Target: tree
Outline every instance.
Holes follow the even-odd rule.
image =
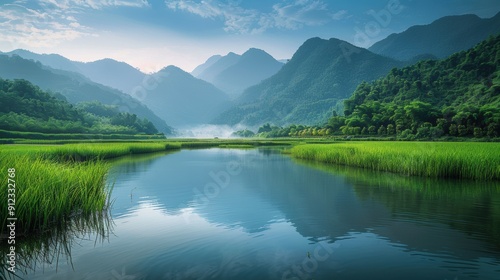
[[[395,129],[393,124],[389,124],[387,127],[387,134],[390,135],[394,135],[395,133]]]
[[[372,127],[371,125],[368,129],[369,134],[374,135],[376,134],[376,127],[372,125]]]
[[[387,133],[387,129],[383,126],[385,125],[381,125],[377,131],[378,135],[386,135]]]
[[[453,136],[457,136],[458,134],[458,129],[456,124],[451,124],[449,128],[449,135]]]

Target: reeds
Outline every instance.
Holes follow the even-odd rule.
[[[2,187],[0,193],[0,218],[2,222],[1,234],[7,230],[6,224],[8,216],[7,183],[7,170],[15,167],[15,204],[16,232],[18,236],[49,230],[55,226],[65,222],[73,217],[105,210],[109,205],[109,194],[110,190],[105,187],[105,181],[110,165],[104,160],[130,154],[148,153],[181,148],[179,144],[162,142],[152,143],[97,143],[58,145],[28,145],[0,146],[0,165],[2,169],[0,180]]]
[[[500,180],[500,143],[475,143],[469,142],[463,143],[441,142],[353,142],[351,143],[321,144],[307,144],[293,147],[290,152],[293,157],[318,161],[333,164],[353,166],[379,171],[385,171],[399,173],[411,176],[421,176],[439,178],[451,178],[481,180]]]

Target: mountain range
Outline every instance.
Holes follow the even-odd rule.
[[[326,40],[318,38],[313,38],[306,41],[297,51],[291,59],[278,73],[259,84],[249,88],[237,99],[238,105],[225,112],[215,120],[216,123],[233,125],[239,123],[252,126],[268,122],[279,124],[298,123],[311,124],[325,121],[331,115],[334,108],[340,111],[343,99],[348,98],[360,82],[373,80],[386,74],[391,68],[404,66],[404,63],[379,55],[337,39]]]
[[[469,14],[467,15],[449,16],[441,18],[427,25],[414,26],[399,34],[393,34],[371,46],[369,50],[375,53],[401,60],[411,60],[419,56],[434,56],[440,59],[444,58],[454,53],[469,49],[490,36],[500,33],[500,13],[497,13],[494,17],[485,19],[479,18],[478,16]]]
[[[174,66],[169,66],[156,73],[148,75],[123,62],[107,59],[84,63],[73,61],[56,54],[38,54],[23,50],[17,50],[0,55],[0,77],[4,79],[26,79],[46,90],[62,95],[72,103],[97,100],[107,105],[119,105],[123,111],[128,111],[151,120],[160,131],[167,133],[173,131],[167,124],[181,127],[207,123],[258,126],[267,122],[279,125],[292,123],[303,124],[316,124],[325,122],[333,113],[342,114],[344,100],[350,97],[360,83],[373,81],[384,76],[392,69],[404,67],[426,59],[437,59],[467,49],[490,36],[500,33],[500,13],[489,19],[482,19],[474,15],[467,15],[444,17],[426,25],[412,27],[401,33],[391,35],[367,49],[358,48],[344,41],[333,38],[328,40],[317,38],[308,39],[286,63],[278,61],[264,51],[252,48],[240,55],[231,52],[226,55],[215,55],[189,73]]]
[[[118,106],[118,109],[123,112],[129,112],[135,114],[141,118],[146,118],[152,122],[158,130],[166,134],[172,134],[172,128],[145,106],[131,96],[120,91],[94,82],[80,74],[73,72],[62,70],[53,69],[38,62],[31,60],[24,59],[16,55],[0,55],[0,77],[4,79],[25,79],[45,90],[53,93],[72,103],[76,103],[90,101],[98,101],[105,104]]]
[[[112,59],[104,59],[92,62],[79,62],[70,60],[58,54],[37,54],[26,50],[18,49],[3,54],[9,55],[17,55],[23,58],[38,61],[44,65],[48,66],[54,69],[62,70],[79,73],[93,81],[100,84],[117,89],[129,94],[133,92],[136,87],[141,85],[146,75],[137,69],[126,63],[117,61]]]
[[[216,55],[211,57],[203,64],[194,69],[191,74],[196,77],[211,83],[220,89],[226,92],[231,97],[237,97],[247,88],[257,84],[263,80],[273,75],[279,71],[284,64],[278,61],[264,51],[256,48],[252,48],[241,55],[236,54],[231,52],[225,56]]]

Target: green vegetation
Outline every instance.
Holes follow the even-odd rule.
[[[26,136],[36,139],[36,135],[24,135],[20,132],[25,132],[49,134],[113,134],[117,135],[156,134],[159,132],[152,123],[145,119],[140,119],[134,114],[120,113],[115,106],[105,105],[95,102],[82,103],[75,107],[64,100],[59,99],[49,93],[44,91],[25,80],[0,80],[0,129],[10,131],[1,136],[12,138]]]
[[[0,165],[6,168],[15,168],[16,200],[16,209],[15,214],[18,220],[16,226],[16,234],[20,236],[35,232],[43,232],[62,223],[66,223],[73,217],[81,215],[88,215],[105,210],[109,206],[108,193],[104,187],[105,178],[110,165],[102,160],[129,154],[146,153],[180,148],[179,144],[171,143],[149,142],[151,143],[115,143],[52,145],[25,145],[3,146],[0,152]],[[2,232],[7,229],[5,225],[8,212],[1,210]],[[0,200],[0,209],[7,209],[7,200]],[[3,176],[1,185],[7,186],[7,176]],[[3,188],[1,192],[3,196],[7,198],[7,188]]]
[[[411,213],[426,219],[436,220],[436,213],[442,213],[441,218],[437,218],[443,223],[447,224],[452,228],[458,229],[471,235],[481,236],[500,250],[500,207],[497,207],[500,200],[500,184],[496,181],[446,180],[435,178],[408,176],[393,173],[372,171],[353,167],[338,165],[328,165],[321,163],[303,160],[295,160],[296,163],[309,166],[344,178],[350,184],[358,197],[363,200],[376,200],[382,202],[389,209],[395,213]],[[484,207],[477,207],[477,205],[497,205],[490,208],[490,211],[484,211]],[[456,220],[465,221],[457,224]],[[455,217],[451,220],[444,217]]]
[[[342,100],[349,97],[359,84],[363,81],[372,81],[385,75],[394,67],[402,67],[406,64],[371,52],[337,39],[326,40],[318,38],[313,38],[306,41],[297,51],[289,62],[284,65],[278,73],[256,85],[249,88],[235,101],[239,104],[222,114],[214,121],[217,123],[233,125],[239,123],[250,125],[256,125],[268,122],[278,125],[284,125],[292,123],[313,124],[325,122],[331,115],[333,110],[342,111]]]
[[[232,134],[233,137],[240,137],[247,138],[255,136],[255,133],[253,131],[246,129],[238,131],[237,131],[233,133]]]
[[[480,137],[500,137],[500,67],[500,34],[482,42],[472,49],[455,54],[442,61],[423,61],[412,66],[401,69],[393,69],[387,76],[372,83],[363,83],[357,88],[352,97],[345,101],[345,116],[332,117],[329,122],[328,127],[335,131],[341,131],[345,134],[362,134],[367,131],[371,135],[390,135],[409,140],[438,138],[442,136]]]
[[[500,180],[500,143],[455,143],[433,142],[352,142],[350,143],[324,144],[313,144],[299,145],[292,148],[290,152],[294,158],[313,160],[325,163],[354,166],[379,171],[385,171],[399,173],[412,176],[421,176],[441,178],[452,178],[482,180]]]
[[[114,89],[93,82],[80,74],[67,71],[52,69],[32,60],[24,59],[16,55],[9,56],[0,54],[0,77],[4,79],[24,79],[46,91],[52,92],[60,98],[65,99],[72,104],[97,101],[103,104],[115,106],[122,112],[129,112],[136,115],[141,119],[145,118],[153,123],[159,131],[168,135],[173,133],[172,128],[150,110],[138,101],[129,95]]]
[[[438,61],[432,60],[422,61],[414,65],[400,69],[393,68],[387,76],[371,83],[364,82],[359,85],[351,97],[344,102],[345,111],[343,117],[334,112],[326,124],[317,126],[291,125],[284,127],[266,125],[259,127],[256,137],[293,137],[326,136],[374,137],[403,140],[430,140],[434,139],[451,140],[470,138],[481,140],[497,140],[500,135],[500,66],[500,34],[479,44],[475,48],[455,54],[444,60]]]
[[[227,140],[183,140],[179,139],[172,141],[156,141],[120,142],[92,142],[57,145],[58,141],[39,141],[39,145],[0,145],[0,166],[7,168],[14,168],[16,172],[16,209],[15,213],[17,218],[16,235],[23,236],[36,232],[43,232],[48,231],[63,224],[70,223],[72,219],[105,211],[109,205],[109,194],[104,185],[105,179],[110,166],[105,160],[132,154],[150,153],[187,148],[208,148],[212,147],[231,148],[249,148],[265,145],[288,145],[285,141]],[[0,218],[2,224],[1,235],[7,229],[6,224],[8,215],[7,211],[0,211]],[[0,200],[0,209],[7,209],[7,200]],[[7,176],[4,176],[0,183],[7,187]],[[3,188],[0,194],[7,198],[7,188]]]

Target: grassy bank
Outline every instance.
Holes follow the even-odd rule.
[[[4,187],[0,193],[2,197],[7,198],[7,169],[15,168],[15,199],[16,235],[21,236],[36,232],[47,230],[59,224],[67,223],[72,217],[104,210],[109,206],[109,195],[104,186],[106,175],[110,166],[105,160],[131,154],[148,153],[181,148],[177,143],[153,142],[149,143],[98,143],[55,145],[6,145],[0,146],[0,165],[4,174],[1,178],[1,183]],[[0,199],[0,218],[2,222],[2,234],[7,230],[6,225],[8,213],[7,199]]]
[[[289,153],[296,158],[312,160],[327,163],[354,166],[379,171],[385,171],[399,173],[412,176],[420,176],[442,178],[451,178],[481,180],[500,180],[500,143],[468,143],[430,142],[351,142],[349,143],[323,144],[310,144],[294,146]]]

